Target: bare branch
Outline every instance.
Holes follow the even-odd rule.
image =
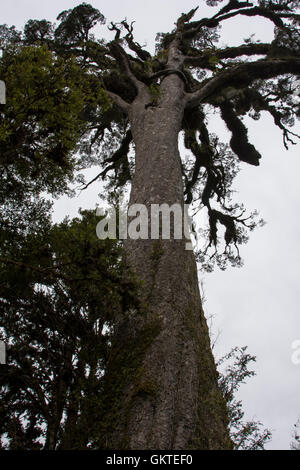
[[[187,23],[189,23],[192,18],[195,14],[199,7],[199,6],[191,10],[187,13],[183,13],[177,21],[177,27],[179,27],[184,24]]]
[[[144,50],[140,44],[133,40],[133,26],[134,22],[132,22],[129,26],[126,20],[126,19],[121,22],[121,23],[125,28],[128,32],[128,33],[125,37],[125,39],[129,48],[137,54],[138,58],[142,60],[143,61],[149,60],[151,58],[151,54],[147,51]]]
[[[108,25],[108,29],[111,31],[116,31],[115,38],[114,40],[116,41],[120,39],[121,30],[122,29],[118,27],[115,23],[111,22],[110,25],[109,27]]]

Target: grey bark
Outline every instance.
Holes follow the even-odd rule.
[[[187,239],[177,240],[165,240],[127,240],[125,246],[126,258],[129,265],[144,282],[141,296],[144,307],[140,313],[130,315],[119,325],[108,369],[108,382],[106,407],[112,411],[102,419],[107,423],[102,430],[106,437],[99,445],[108,448],[145,449],[228,449],[232,446],[228,435],[226,407],[217,385],[217,373],[210,346],[209,335],[200,300],[196,263],[192,252],[185,249]],[[148,207],[152,204],[184,204],[180,157],[178,147],[178,136],[181,126],[185,103],[184,85],[178,74],[170,74],[160,84],[160,96],[156,106],[146,106],[151,100],[147,91],[141,87],[137,98],[130,106],[129,115],[135,147],[136,166],[131,191],[130,204],[139,203]],[[168,68],[179,67],[182,59],[179,52],[170,50]],[[113,368],[119,372],[113,378]]]

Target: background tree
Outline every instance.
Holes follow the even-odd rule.
[[[80,116],[85,125],[72,141],[78,143],[81,151],[80,164],[102,163],[100,177],[115,169],[117,186],[133,176],[133,163],[128,155],[134,141],[135,163],[130,202],[155,203],[184,204],[183,192],[187,201],[197,200],[208,210],[208,244],[197,257],[208,269],[214,259],[222,268],[227,260],[239,265],[238,244],[247,240],[246,228],[254,228],[253,214],[248,218],[237,204],[230,202],[230,185],[236,170],[234,163],[237,159],[258,166],[260,155],[248,139],[242,116],[249,113],[256,117],[261,110],[269,112],[283,132],[285,146],[294,138],[289,128],[294,116],[299,116],[299,103],[293,99],[299,67],[298,2],[258,1],[252,3],[231,1],[211,17],[194,20],[197,8],[181,16],[172,32],[158,35],[157,53],[153,57],[134,41],[132,25],[125,20],[109,26],[116,36],[110,43],[95,40],[88,31],[97,19],[103,21],[102,16],[85,3],[60,15],[61,22],[52,35],[48,24],[36,22],[34,31],[41,29],[41,34],[18,40],[13,33],[13,43],[18,43],[21,50],[32,41],[33,50],[47,47],[55,57],[69,58],[73,54],[76,66],[102,86],[106,93],[96,97],[90,106],[84,104],[84,90],[77,90],[82,102]],[[109,414],[99,421],[109,424],[105,431],[106,440],[99,443],[100,447],[153,448],[229,448],[231,444],[228,436],[225,404],[219,392],[214,361],[210,351],[208,333],[200,302],[195,262],[191,253],[185,250],[185,241],[169,240],[127,242],[125,248],[128,263],[145,282],[141,297],[144,304],[144,315],[134,314],[121,318],[116,334],[116,347],[112,356],[106,382]],[[246,42],[238,47],[221,49],[217,47],[219,28],[225,20],[239,16],[264,17],[275,25],[274,42],[267,44]],[[209,132],[206,117],[210,108],[217,110],[232,134],[230,145],[235,156]],[[177,143],[178,133],[183,130],[185,146],[193,152],[193,165],[180,161]],[[65,139],[58,135],[63,155],[69,156],[74,148],[66,147]],[[225,228],[223,250],[217,235],[220,225]],[[75,35],[67,45],[65,35],[71,23]],[[106,95],[115,103],[109,110],[103,105]],[[118,387],[112,387],[123,365],[124,371]],[[33,113],[39,127],[41,118],[36,108]],[[118,427],[113,428],[112,418],[118,416]],[[9,146],[9,140],[4,132],[5,146]],[[7,47],[2,55],[5,61]]]
[[[240,387],[246,379],[257,374],[253,370],[249,369],[249,363],[256,361],[256,357],[247,353],[247,347],[235,347],[228,353],[217,361],[218,370],[222,370],[219,376],[219,386],[226,401],[228,411],[230,436],[234,444],[234,450],[263,450],[266,444],[271,438],[272,434],[270,430],[266,428],[262,428],[262,423],[254,419],[247,421],[243,420],[245,414],[242,405],[242,401],[237,399],[236,395]]]
[[[134,294],[136,289],[135,282],[127,276],[124,281],[120,244],[112,240],[99,241],[95,232],[95,225],[100,220],[93,212],[83,211],[80,218],[65,221],[58,225],[50,226],[49,217],[36,234],[33,226],[22,240],[8,239],[6,244],[1,244],[1,298],[0,302],[1,322],[0,337],[8,346],[8,365],[1,366],[0,375],[1,395],[0,418],[1,445],[11,450],[60,449],[87,449],[95,441],[97,433],[97,417],[100,413],[103,396],[103,378],[110,353],[110,344],[116,317],[125,311],[138,305]]]

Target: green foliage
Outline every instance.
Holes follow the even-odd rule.
[[[16,30],[15,26],[10,26],[9,28],[6,24],[2,24],[1,26],[0,24],[0,50],[1,50],[5,49],[8,45],[12,44],[16,44],[21,42],[21,37],[22,33],[21,32]]]
[[[29,20],[26,24],[24,28],[24,40],[26,44],[31,45],[38,43],[42,43],[51,44],[53,37],[54,29],[52,23],[46,20]]]
[[[99,11],[88,4],[83,3],[72,9],[66,10],[60,13],[56,19],[62,21],[55,31],[55,39],[62,45],[74,46],[81,45],[89,39],[89,32],[97,23],[104,24],[105,20],[104,16]]]
[[[236,398],[239,387],[244,383],[246,379],[255,375],[255,372],[248,367],[251,362],[256,361],[256,357],[246,353],[247,347],[235,347],[217,362],[217,367],[223,368],[222,373],[219,373],[219,385],[226,402],[228,411],[229,421],[230,436],[234,444],[234,449],[239,450],[263,450],[265,445],[271,438],[271,430],[262,428],[262,423],[253,420],[247,421],[243,421],[244,413],[242,406],[242,402]]]
[[[88,123],[86,116],[93,109],[102,109],[104,113],[110,106],[110,102],[99,81],[93,76],[84,72],[73,58],[65,59],[58,57],[44,45],[37,46],[11,46],[6,48],[0,61],[0,74],[7,84],[7,103],[0,108],[0,162],[2,170],[3,190],[7,185],[16,186],[19,178],[34,191],[38,193],[44,189],[56,195],[68,190],[68,183],[74,181],[74,172],[78,167],[78,161],[75,155],[80,139],[87,129]]]
[[[7,104],[4,109],[7,119],[3,120],[0,137],[2,142],[8,141],[14,132],[26,123],[28,127],[35,116],[38,120],[40,134],[33,135],[33,139],[40,140],[49,129],[48,141],[44,144],[51,147],[58,141],[69,150],[72,146],[78,132],[76,118],[83,105],[83,100],[79,89],[75,88],[77,77],[79,71],[73,61],[65,61],[56,58],[44,45],[42,47],[25,47],[18,51],[6,51],[2,60],[1,74],[7,84]],[[14,123],[13,130],[8,124]],[[39,159],[39,154],[35,157]]]
[[[108,239],[100,241],[96,236],[95,229],[98,219],[92,211],[81,211],[81,217],[50,227],[46,223],[43,232],[32,232],[23,237],[22,242],[2,244],[0,256],[1,272],[0,280],[1,290],[0,312],[1,320],[0,338],[8,344],[8,365],[1,368],[0,382],[1,406],[1,435],[6,449],[24,449],[87,448],[91,434],[94,434],[95,414],[101,412],[102,384],[110,351],[113,328],[116,320],[131,308],[137,308],[135,293],[135,283],[127,271],[125,277],[121,257],[121,248],[117,242]]]

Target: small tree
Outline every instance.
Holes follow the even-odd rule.
[[[293,441],[292,441],[290,446],[291,450],[300,450],[300,417],[295,424],[294,426],[293,435]]]
[[[219,376],[219,385],[227,404],[229,419],[230,436],[234,444],[234,449],[239,450],[263,450],[265,445],[271,438],[271,431],[268,429],[262,429],[262,423],[254,420],[246,421],[243,420],[244,414],[242,407],[242,402],[235,397],[239,388],[245,381],[248,378],[255,375],[255,372],[249,368],[249,364],[255,361],[256,357],[246,353],[247,347],[235,347],[227,354],[217,361],[217,368],[221,367],[222,371]]]

